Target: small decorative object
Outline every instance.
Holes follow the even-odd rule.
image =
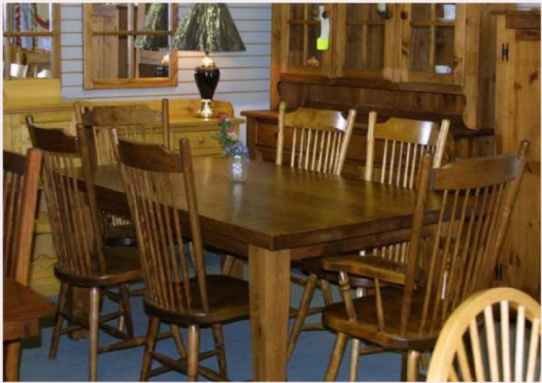
[[[201,104],[196,116],[208,119],[216,116],[213,110],[212,101],[220,76],[219,68],[212,59],[208,56],[209,52],[237,52],[247,50],[243,42],[226,4],[222,3],[195,3],[188,11],[172,39],[170,49],[205,52],[205,56],[195,69],[194,76],[201,98]]]
[[[229,176],[232,181],[244,181],[247,177],[248,173],[249,159],[247,147],[238,137],[234,127],[227,114],[220,114],[218,121],[219,131],[215,136],[222,144],[224,148],[224,153],[229,156]]]

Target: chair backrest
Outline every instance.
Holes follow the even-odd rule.
[[[423,161],[406,270],[406,277],[401,316],[401,333],[416,331],[420,334],[434,335],[438,332],[453,310],[473,293],[491,287],[500,252],[513,206],[524,169],[529,142],[523,141],[518,154],[514,154],[461,160],[430,171],[432,159],[430,154],[424,156]],[[425,207],[428,200],[436,197],[433,192],[429,199],[429,190],[438,193],[439,208],[433,234],[428,238],[423,238],[421,233],[424,225]],[[415,324],[409,322],[410,316],[421,320]]]
[[[286,103],[281,101],[279,110],[276,164],[282,165],[285,148],[290,149],[290,166],[302,169],[341,175],[357,112],[351,108],[346,119],[337,111],[307,108],[299,108],[291,112],[286,112]]]
[[[447,119],[442,120],[440,127],[437,123],[430,121],[424,121],[396,118],[391,118],[385,122],[377,124],[377,113],[373,111],[369,115],[366,156],[365,180],[412,188],[416,185],[416,181],[419,174],[422,156],[427,152],[433,153],[433,167],[440,167],[444,151],[450,123]]]
[[[168,99],[162,99],[162,111],[155,110],[144,104],[116,105],[99,105],[87,107],[75,101],[74,105],[77,123],[83,125],[87,128],[92,164],[97,165],[116,163],[110,132],[111,128],[116,128],[119,137],[131,138],[142,142],[162,144],[170,149],[169,106]]]
[[[541,353],[540,313],[541,309],[540,304],[523,292],[510,288],[494,288],[476,293],[460,305],[448,319],[440,334],[432,355],[427,378],[428,382],[462,381],[495,382],[525,382],[540,381],[541,377],[540,357]]]
[[[127,139],[119,138],[118,143],[118,152],[119,164],[124,182],[133,221],[135,226],[141,262],[146,286],[146,301],[165,310],[189,313],[196,309],[205,311],[209,310],[207,294],[205,266],[190,148],[187,139],[180,140],[180,156],[160,145],[143,143]],[[188,211],[193,249],[193,261],[183,245],[183,231],[181,223],[181,210]],[[191,271],[195,272],[198,284],[190,284]]]
[[[91,171],[85,167],[81,175],[82,157],[80,149],[86,146],[80,144],[78,138],[61,129],[48,129],[35,126],[31,118],[27,116],[27,123],[33,146],[40,149],[43,153],[43,168],[42,175],[44,191],[51,223],[55,248],[58,259],[58,266],[63,272],[74,276],[89,277],[105,272],[105,265],[102,250],[101,236],[98,222],[95,191]],[[79,182],[75,179],[82,176],[85,182]]]
[[[38,193],[39,178],[41,169],[42,153],[36,149],[29,149],[26,156],[22,154],[7,151],[3,151],[3,250],[3,275],[14,279],[24,285],[28,284],[33,235]]]

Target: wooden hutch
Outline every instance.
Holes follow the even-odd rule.
[[[376,110],[381,121],[392,116],[437,121],[446,118],[452,120],[446,160],[458,158],[493,154],[495,150],[516,151],[521,137],[531,139],[532,157],[526,182],[529,195],[536,194],[537,208],[527,212],[520,202],[515,215],[527,214],[530,218],[515,219],[510,232],[529,231],[530,235],[516,235],[507,249],[512,253],[513,267],[504,260],[498,274],[504,281],[538,296],[540,289],[540,62],[540,11],[516,11],[516,4],[491,4],[457,3],[452,9],[456,15],[444,14],[444,4],[418,3],[407,4],[375,3],[278,3],[272,5],[272,33],[270,110],[244,111],[240,114],[247,118],[247,142],[252,157],[274,162],[279,101],[285,100],[290,110],[301,106],[341,110],[357,109],[358,116],[345,167],[346,176],[360,176],[364,164],[366,125],[369,111]],[[530,77],[508,68],[502,77],[502,52],[518,57],[509,61],[529,70]],[[520,28],[506,33],[525,42],[515,53],[515,45],[511,40],[503,51],[501,36],[510,28]],[[529,81],[529,90],[515,96],[516,81],[511,72]],[[522,118],[512,118],[521,110],[529,110]],[[507,105],[508,97],[517,97],[514,104]],[[529,244],[523,243],[519,238],[528,239]]]

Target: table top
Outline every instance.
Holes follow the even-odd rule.
[[[416,197],[415,191],[393,186],[359,180],[355,180],[256,161],[251,162],[247,180],[241,183],[231,182],[227,175],[227,157],[199,157],[193,159],[199,212],[205,241],[205,232],[226,237],[231,240],[264,248],[272,251],[311,246],[401,229],[410,228]],[[99,199],[104,199],[126,205],[124,189],[117,165],[105,165],[97,168],[95,176],[96,190]],[[428,197],[428,210],[436,210],[438,198],[435,194]],[[436,221],[436,214],[427,214],[427,224]],[[187,207],[185,201],[179,198],[181,208]]]
[[[22,337],[27,333],[24,323],[30,321],[36,321],[41,317],[53,312],[55,306],[53,301],[41,295],[33,290],[28,286],[24,286],[12,279],[4,277],[3,286],[3,316],[4,340],[16,339]]]

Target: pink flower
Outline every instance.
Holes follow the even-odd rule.
[[[219,122],[219,124],[221,124],[226,121],[227,121],[229,116],[225,113],[221,113],[218,118]]]

